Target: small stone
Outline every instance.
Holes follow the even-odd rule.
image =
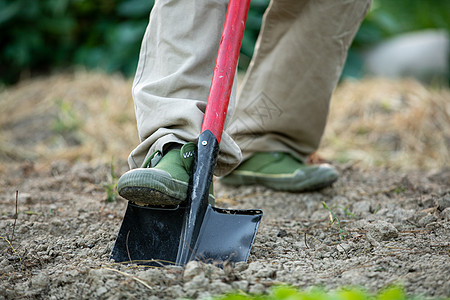
[[[425,227],[428,224],[436,221],[436,217],[432,214],[427,214],[419,220],[417,224],[421,227]]]
[[[169,298],[173,299],[177,299],[182,298],[182,297],[184,294],[182,287],[178,285],[174,285],[169,288],[171,289],[167,289],[168,297]]]
[[[426,198],[421,201],[422,206],[425,208],[431,208],[435,206],[435,200],[431,197],[427,198]]]
[[[248,281],[244,280],[239,280],[241,281],[236,281],[232,283],[232,288],[238,290],[246,292],[248,291],[249,283]]]
[[[275,270],[271,269],[270,267],[266,267],[266,268],[261,269],[254,274],[255,279],[256,278],[274,278],[276,273]]]
[[[52,175],[59,175],[65,173],[67,173],[70,169],[70,165],[69,161],[63,160],[58,160],[51,163],[51,171]]]
[[[234,266],[234,270],[237,272],[241,272],[245,271],[248,267],[248,264],[245,262],[237,262]]]
[[[345,252],[345,253],[349,251],[351,249],[352,245],[346,243],[342,243],[340,244],[335,248],[340,252]]]
[[[369,213],[371,210],[371,205],[370,201],[359,201],[352,204],[352,208],[351,210],[354,214],[361,215]]]
[[[49,276],[45,272],[41,272],[36,275],[32,277],[31,282],[32,287],[35,288],[44,288],[48,286],[49,282]]]
[[[265,288],[263,284],[259,283],[255,283],[257,284],[252,285],[249,290],[249,293],[252,294],[261,294],[265,292]]]
[[[282,238],[286,236],[287,236],[287,231],[283,229],[280,229],[277,235],[277,237],[281,237]]]
[[[439,211],[441,211],[445,210],[445,209],[450,207],[450,194],[447,194],[442,197],[436,200],[436,203],[438,207]]]
[[[20,261],[20,257],[17,255],[10,255],[9,257],[8,255],[8,260],[11,262],[16,262]]]
[[[204,264],[200,262],[196,261],[191,261],[187,264],[186,265],[184,270],[183,277],[184,281],[188,281],[193,279],[194,277],[204,273]]]
[[[450,207],[445,209],[441,212],[441,214],[445,220],[450,220]]]
[[[32,195],[28,193],[19,193],[18,200],[19,203],[23,203],[30,204],[32,203]]]
[[[184,284],[183,289],[186,293],[188,297],[194,298],[199,292],[203,291],[207,288],[209,284],[209,280],[206,278],[204,274],[199,274]]]
[[[251,275],[258,272],[258,271],[264,269],[266,265],[260,262],[253,262],[249,264],[247,269],[242,273],[246,274]]]
[[[367,229],[368,231],[368,235],[372,238],[377,241],[385,241],[389,240],[398,236],[398,230],[391,224],[387,222],[383,221],[376,221],[375,223],[369,224]]]
[[[426,231],[427,230],[435,230],[440,228],[441,226],[442,225],[438,222],[431,222],[429,223],[425,226]]]
[[[160,270],[151,268],[144,271],[139,272],[137,273],[137,277],[145,281],[151,282],[154,284],[162,284],[167,280],[168,280],[164,274]]]
[[[224,294],[230,292],[231,292],[232,288],[231,286],[225,283],[220,280],[214,280],[210,285],[210,290],[217,294]]]
[[[99,296],[100,296],[106,293],[107,292],[107,288],[103,286],[99,287],[96,291],[96,295]]]

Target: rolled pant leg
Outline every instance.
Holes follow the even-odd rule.
[[[318,148],[325,127],[331,94],[336,85],[345,62],[347,51],[370,4],[370,0],[291,0],[272,0],[264,16],[262,29],[256,45],[255,52],[238,97],[236,111],[229,124],[227,131],[239,145],[245,158],[258,151],[280,151],[289,152],[303,160]]]
[[[133,93],[139,137],[141,142],[131,153],[128,160],[131,168],[136,168],[141,166],[146,158],[157,150],[163,151],[164,145],[175,142],[180,143],[195,142],[200,132],[221,35],[226,12],[227,0],[200,0],[176,1],[158,0],[152,10],[149,23],[143,39],[138,66],[133,86]],[[241,158],[241,153],[238,147],[228,135],[224,133],[222,137],[221,150],[216,173],[220,175],[222,170],[230,170],[238,164]]]

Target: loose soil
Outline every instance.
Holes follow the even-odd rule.
[[[31,129],[20,118],[3,122],[1,136],[15,136],[18,140],[0,147],[0,299],[155,299],[204,298],[228,292],[265,293],[275,284],[289,284],[302,288],[317,286],[333,289],[343,286],[358,286],[374,292],[393,284],[403,285],[408,294],[433,298],[450,297],[450,172],[448,157],[442,156],[441,165],[431,165],[433,160],[410,160],[407,168],[384,161],[374,164],[362,159],[344,161],[331,153],[334,139],[325,137],[323,153],[334,159],[341,176],[333,186],[319,191],[300,194],[277,192],[258,186],[231,188],[215,182],[216,206],[234,208],[260,208],[265,212],[248,262],[222,268],[201,262],[191,262],[184,268],[174,266],[155,268],[121,265],[108,260],[127,202],[118,196],[112,201],[108,201],[107,189],[114,186],[116,177],[127,170],[126,157],[120,152],[105,148],[109,156],[96,160],[95,154],[108,144],[80,150],[87,135],[77,135],[76,124],[70,128],[70,112],[56,119],[70,134],[57,133],[63,137],[46,148],[39,143],[47,141],[55,130]],[[3,98],[22,90],[31,98],[36,97],[30,87],[37,82],[2,92]],[[42,132],[42,139],[23,147],[33,132]],[[132,118],[123,117],[122,128],[133,122]],[[445,123],[442,132],[446,135],[449,125]],[[48,119],[31,120],[45,124]],[[40,144],[39,148],[30,150],[33,144]],[[110,154],[119,153],[111,162]],[[99,116],[105,123],[109,117]],[[71,86],[76,91],[76,79]],[[3,106],[2,117],[8,109]],[[44,108],[35,113],[45,112]]]
[[[200,298],[235,290],[253,293],[265,292],[274,284],[287,283],[300,287],[322,286],[330,289],[350,285],[362,286],[373,292],[392,284],[402,284],[408,293],[436,297],[449,296],[450,286],[450,192],[449,187],[450,169],[431,174],[419,172],[401,173],[383,169],[365,170],[353,165],[340,165],[341,178],[334,186],[318,192],[299,194],[276,192],[260,187],[231,188],[216,184],[217,205],[221,207],[261,208],[265,214],[248,262],[222,268],[200,263],[190,263],[186,269],[179,267],[145,268],[133,266],[121,266],[108,261],[126,204],[125,200],[118,198],[113,202],[107,202],[103,186],[109,179],[109,165],[72,164],[65,161],[56,161],[48,168],[41,169],[29,164],[10,166],[2,175],[0,181],[2,188],[0,203],[2,214],[0,224],[3,239],[0,244],[0,258],[1,270],[0,297],[8,299],[28,298],[63,299],[75,298],[80,299],[94,298],[105,299],[134,298]],[[20,189],[17,206],[18,214],[15,218],[15,189]],[[122,164],[119,171],[126,169],[126,165]],[[323,206],[324,201],[332,213]]]

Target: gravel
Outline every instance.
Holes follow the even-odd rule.
[[[340,166],[341,178],[333,187],[316,192],[299,194],[276,192],[257,186],[233,188],[215,182],[217,207],[260,208],[265,213],[248,262],[219,267],[201,262],[191,262],[184,268],[177,266],[149,268],[116,264],[108,260],[127,202],[119,197],[113,202],[107,202],[104,184],[111,184],[109,166],[83,163],[72,164],[65,161],[56,161],[51,166],[7,165],[0,169],[0,203],[2,214],[0,218],[0,299],[122,299],[135,298],[158,299],[205,298],[234,291],[249,293],[267,293],[274,284],[289,284],[301,288],[320,286],[330,289],[351,285],[361,286],[372,292],[392,284],[401,284],[409,294],[436,297],[450,296],[450,189],[449,178],[439,177],[437,172],[427,178],[421,171],[401,172],[375,168],[364,170],[350,165]],[[119,162],[115,169],[118,174],[126,170],[126,162]],[[17,205],[18,215],[15,219],[15,190],[20,190]],[[324,202],[332,212],[323,207]]]

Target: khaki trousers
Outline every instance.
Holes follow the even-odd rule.
[[[349,47],[370,4],[370,0],[272,0],[264,15],[263,23],[252,60],[237,98],[232,95],[225,131],[222,138],[216,171],[216,175],[225,175],[234,169],[243,158],[247,158],[253,153],[261,151],[278,151],[289,152],[303,160],[318,148],[326,124],[331,94],[340,76]],[[156,150],[162,151],[167,143],[178,143],[195,142],[200,132],[227,6],[227,0],[156,0],[150,16],[150,21],[143,39],[138,66],[133,86],[133,92],[139,137],[141,142],[130,154],[129,163],[131,168],[140,167],[145,159]]]

